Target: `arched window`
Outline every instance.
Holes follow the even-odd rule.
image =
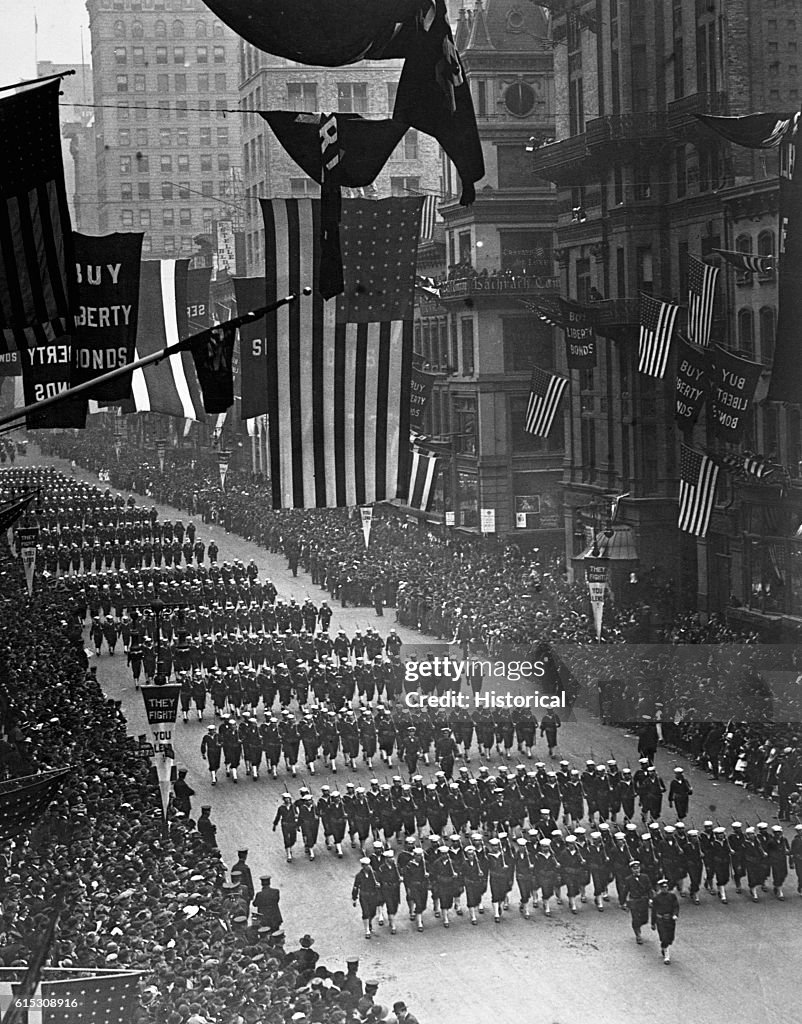
[[[765,365],[769,366],[773,363],[776,331],[776,314],[773,307],[766,306],[761,309],[759,314],[760,324],[760,359]]]
[[[747,358],[753,358],[754,354],[754,320],[752,308],[745,307],[738,311],[737,319],[738,329],[738,347],[742,355]]]
[[[757,248],[758,255],[765,256],[775,256],[775,236],[773,230],[764,230],[758,235]],[[764,272],[758,275],[759,279],[764,280],[774,277],[774,270],[773,266]]]
[[[752,244],[750,236],[745,234],[737,236],[736,243],[736,251],[744,253],[750,253],[752,250]]]
[[[155,24],[155,29],[154,33],[156,38],[166,38],[166,23],[162,20],[157,20]]]
[[[213,37],[221,37],[224,35],[224,31],[223,24],[219,21],[215,20],[213,23]]]
[[[135,21],[132,26],[132,37],[135,39],[142,39],[144,36],[144,31],[142,23],[138,21]]]
[[[196,24],[195,32],[196,38],[206,38],[207,34],[207,25],[205,21],[199,20]]]
[[[173,22],[172,29],[172,34],[174,38],[184,38],[184,25],[183,21],[177,19]]]
[[[114,25],[114,38],[126,38],[126,27],[123,21],[117,20]]]

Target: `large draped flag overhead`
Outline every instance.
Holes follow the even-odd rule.
[[[241,418],[248,421],[268,412],[267,392],[268,388],[266,343],[266,321],[264,317],[240,327],[239,391],[241,398]],[[265,277],[235,278],[234,285],[238,313],[259,308],[265,301]]]
[[[774,148],[780,145],[789,133],[795,130],[798,114],[785,113],[759,112],[742,116],[717,116],[699,113],[693,114],[696,118],[728,141],[747,148]]]
[[[45,771],[39,774],[10,779],[0,782],[0,842],[5,842],[18,836],[33,827],[56,795],[66,775],[71,769],[63,768]]]
[[[412,359],[415,262],[422,202],[419,198],[343,201],[342,240],[346,277],[345,293],[339,299],[325,301],[315,292],[307,304],[288,306],[267,315],[267,372],[271,473],[274,507],[315,507],[363,505],[404,495],[408,482],[410,380]],[[266,303],[299,291],[317,264],[320,227],[319,200],[261,200],[265,223]]]
[[[0,328],[24,328],[37,324],[42,325],[70,315],[74,312],[72,239],[64,176],[58,106],[60,82],[55,80],[0,99]]]
[[[268,111],[261,113],[286,151],[307,174],[321,185],[321,236],[318,281],[321,294],[326,300],[342,292],[344,284],[340,237],[341,187],[357,188],[372,184],[409,126],[391,119],[369,121],[356,114],[326,114]]]
[[[142,358],[188,337],[191,333],[188,318],[188,259],[179,260],[145,261],[141,266],[137,338],[135,358]],[[123,411],[158,412],[195,421],[203,416],[202,399],[191,352],[186,351],[174,354],[161,361],[132,371],[132,402],[124,405]],[[208,285],[206,291],[208,307]]]
[[[100,969],[59,969],[43,967],[39,973],[39,982],[31,996],[32,1005],[41,1005],[42,1009],[20,1010],[21,1015],[15,1024],[20,1024],[27,1019],[28,1024],[125,1024],[132,1024],[137,1019],[139,1003],[138,994],[142,971]],[[0,1016],[6,1013],[15,997],[19,998],[26,968],[0,968]]]
[[[77,302],[74,328],[72,386],[78,385],[131,362],[133,358],[137,331],[142,233],[113,233],[102,237],[74,233]],[[115,402],[130,395],[131,375],[125,374],[116,379],[93,389],[86,396],[101,402]]]
[[[798,404],[802,399],[802,345],[800,341],[800,325],[802,321],[802,201],[802,174],[796,162],[796,133],[789,133],[783,148],[780,182],[780,232],[778,290],[778,317],[774,356],[767,400]]]
[[[469,87],[455,49],[444,0],[205,0],[207,6],[244,39],[263,51],[304,64],[337,68],[365,59],[405,59],[392,117],[435,137],[457,168],[463,187],[462,204],[470,204],[475,197],[474,183],[484,175],[483,157]]]

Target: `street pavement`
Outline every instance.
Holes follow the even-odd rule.
[[[360,957],[360,976],[380,981],[378,1001],[388,1005],[403,997],[422,1024],[498,1024],[520,1020],[532,1024],[619,1024],[623,1021],[708,1024],[785,1024],[795,1018],[799,999],[800,927],[802,905],[792,873],[783,903],[767,893],[756,906],[731,888],[728,906],[703,891],[700,908],[683,901],[671,966],[664,965],[652,932],[643,946],[636,946],[627,915],[617,908],[614,896],[601,914],[588,902],[574,918],[563,905],[549,921],[536,912],[529,922],[519,916],[515,900],[499,926],[488,911],[473,928],[467,916],[456,918],[447,932],[429,911],[420,935],[400,912],[396,937],[379,927],[371,941],[364,940],[360,919],[349,898],[359,852],[347,848],[342,862],[320,846],[314,863],[297,847],[294,863],[285,864],[280,833],[272,833],[272,820],[285,785],[295,797],[303,784],[317,795],[322,784],[343,789],[347,780],[365,786],[373,774],[362,765],[355,774],[340,767],[336,775],[320,767],[312,778],[303,768],[295,780],[285,775],[253,782],[243,776],[237,786],[223,776],[213,789],[200,752],[200,741],[210,716],[204,722],[176,723],[174,744],[179,764],[188,768],[195,814],[202,804],[210,804],[224,861],[232,866],[239,848],[247,847],[254,880],[268,872],[279,889],[288,948],[295,948],[301,935],[311,932],[322,963],[333,968],[352,956]],[[676,764],[685,767],[694,789],[688,821],[700,826],[707,816],[726,826],[734,820],[775,823],[775,806],[725,781],[714,782],[681,757],[660,749],[657,768],[667,782]],[[255,559],[262,578],[272,578],[282,599],[319,601],[326,596],[301,570],[294,580],[284,559],[221,529],[197,522],[198,532],[207,543],[213,534],[220,548],[220,560]],[[636,740],[581,711],[561,729],[558,754],[579,767],[589,755],[600,761],[614,755],[621,764],[636,763]],[[118,655],[89,659],[109,696],[121,699],[133,736],[148,731],[143,706],[118,645]],[[342,608],[333,602],[332,632],[341,627],[349,633],[375,624],[383,636],[395,622],[392,608],[380,620],[372,608]],[[433,639],[398,626],[404,643]],[[159,505],[160,516],[188,520],[187,513]],[[68,471],[60,460],[38,459]],[[78,469],[78,475],[97,483],[97,478]],[[541,740],[536,755],[547,760]],[[385,781],[384,765],[373,776]],[[667,807],[666,824],[675,820]]]

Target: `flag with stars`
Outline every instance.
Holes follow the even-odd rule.
[[[715,498],[719,467],[714,460],[686,445],[682,445],[680,463],[679,504],[678,528],[699,537],[705,537],[707,532]]]
[[[0,99],[0,328],[21,330],[36,324],[45,324],[72,315],[72,270],[74,261],[61,146],[58,103],[60,84],[58,80]]]
[[[665,373],[671,345],[672,336],[679,306],[642,294],[641,299],[639,347],[639,372],[662,379]]]
[[[562,396],[568,383],[568,378],[535,367],[532,374],[525,425],[525,431],[541,437],[548,437]]]
[[[142,972],[118,969],[65,969],[43,968],[38,986],[35,991],[35,998],[44,1004],[42,1008],[30,1009],[27,1013],[27,1024],[128,1024],[137,1018],[139,981]],[[25,968],[0,968],[0,1016],[5,1021],[5,1013],[20,989]],[[21,1024],[26,1020],[24,1009],[14,1023]]]
[[[422,199],[413,197],[381,200],[344,200],[342,206],[342,247],[345,276],[345,291],[335,299],[324,300],[317,289],[320,200],[262,200],[265,232],[266,304],[311,284],[314,290],[311,299],[267,314],[268,405],[273,506],[304,508],[363,505],[405,495],[408,480],[410,403],[416,258]]]
[[[718,268],[710,265],[695,257],[689,257],[688,278],[688,319],[687,332],[689,340],[702,347],[709,345],[715,299],[716,282],[719,272]]]
[[[768,274],[773,273],[775,265],[775,257],[771,255],[758,255],[753,253],[718,249],[711,250],[720,255],[725,262],[743,273],[749,273]]]
[[[33,826],[55,796],[65,775],[71,769],[56,769],[32,776],[26,776],[0,782],[0,843],[13,838]]]

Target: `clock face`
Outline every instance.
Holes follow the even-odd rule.
[[[516,116],[523,117],[531,112],[535,104],[535,94],[533,88],[525,82],[516,82],[508,87],[504,94],[504,101],[507,108],[510,112]]]

